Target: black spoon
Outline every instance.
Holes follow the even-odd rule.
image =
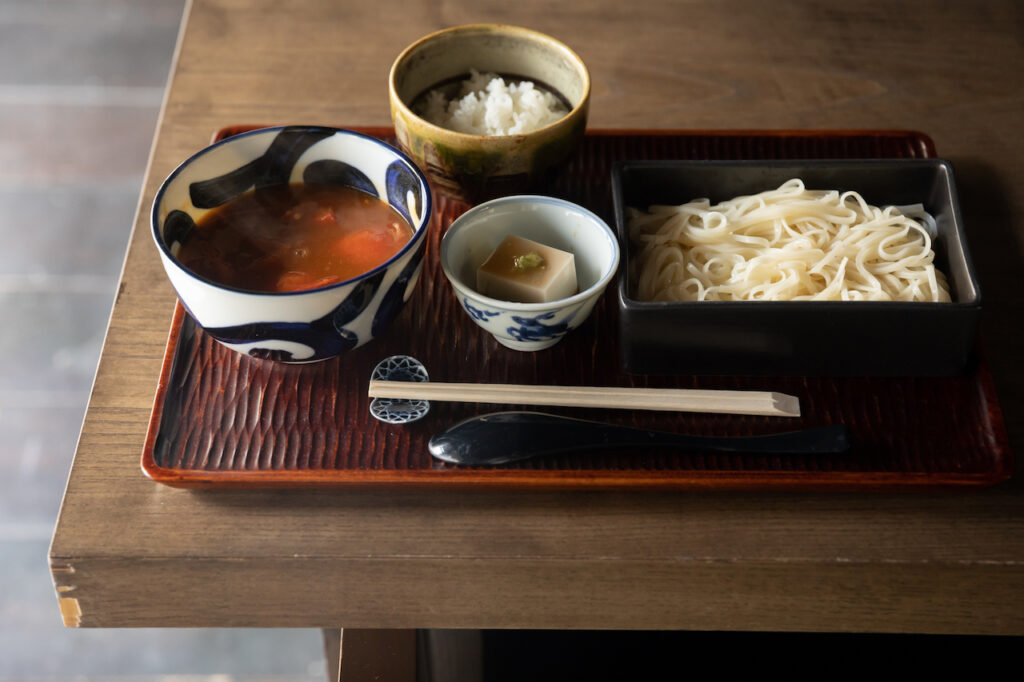
[[[850,446],[848,428],[842,424],[798,431],[746,437],[715,437],[695,436],[647,430],[535,412],[510,411],[493,413],[470,418],[456,424],[431,438],[428,448],[433,456],[447,462],[466,465],[495,465],[540,456],[626,447],[663,447],[688,451],[769,454],[824,454],[845,452]]]

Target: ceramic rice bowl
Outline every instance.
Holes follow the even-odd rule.
[[[571,49],[554,38],[535,31],[513,26],[483,24],[454,27],[426,36],[404,50],[394,62],[389,77],[390,108],[399,146],[426,171],[437,191],[472,203],[521,192],[538,183],[554,165],[565,159],[584,134],[590,100],[590,78],[585,64]],[[532,81],[560,97],[570,111],[557,121],[530,133],[502,135],[481,135],[456,132],[428,122],[414,111],[414,104],[431,89],[467,78],[472,70]]]
[[[463,309],[478,326],[492,335],[501,344],[514,350],[535,351],[553,346],[567,334],[584,323],[617,271],[619,260],[619,245],[614,233],[604,221],[587,209],[563,200],[542,196],[521,195],[496,199],[477,206],[455,220],[444,235],[441,245],[441,265]],[[475,290],[477,269],[510,233],[573,254],[577,273],[578,294],[546,303],[520,303],[494,299],[480,294]]]
[[[170,174],[157,193],[152,210],[152,233],[168,276],[184,307],[204,331],[226,346],[249,356],[302,364],[327,359],[366,344],[387,329],[411,295],[420,274],[431,210],[431,197],[426,178],[406,155],[374,138],[354,132],[325,127],[291,126],[256,130],[229,138],[196,153]],[[388,202],[413,228],[413,238],[389,260],[357,277],[327,286],[301,291],[270,293],[246,291],[215,283],[186,269],[175,259],[182,241],[206,212],[252,189],[286,183],[336,184],[354,187]]]

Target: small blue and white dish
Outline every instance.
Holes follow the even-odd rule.
[[[309,363],[331,358],[368,342],[383,332],[407,302],[420,276],[432,206],[429,186],[424,175],[409,158],[396,149],[372,137],[350,131],[316,126],[290,126],[260,129],[230,137],[193,155],[169,175],[156,194],[151,216],[153,235],[165,270],[184,307],[204,330],[222,344],[246,355],[291,363]],[[387,202],[406,219],[414,231],[411,240],[390,259],[357,277],[314,289],[274,293],[247,291],[216,283],[186,269],[175,259],[183,238],[206,212],[255,188],[288,183],[334,184],[354,187]]]
[[[468,211],[453,222],[443,237],[440,252],[442,269],[450,282],[461,306],[476,324],[491,334],[502,345],[518,351],[538,351],[552,346],[586,320],[608,284],[615,276],[619,261],[619,245],[613,230],[593,212],[570,202],[546,196],[520,195],[505,197],[486,202]],[[574,254],[579,292],[569,297],[545,303],[522,303],[499,300],[482,295],[475,290],[477,269],[510,234]]]

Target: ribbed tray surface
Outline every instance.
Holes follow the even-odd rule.
[[[438,197],[421,282],[401,315],[383,337],[338,359],[307,366],[290,366],[242,356],[215,343],[179,308],[175,315],[142,467],[154,480],[181,486],[370,485],[489,485],[530,487],[831,488],[989,485],[1010,475],[1010,463],[1000,411],[986,366],[978,359],[964,376],[914,379],[643,376],[625,374],[620,367],[615,288],[610,286],[586,325],[549,350],[525,354],[506,349],[476,327],[460,309],[438,264],[439,243],[445,228],[469,206]],[[426,419],[400,426],[383,424],[370,417],[366,394],[370,371],[379,360],[393,354],[411,354],[424,362],[433,380],[502,383],[714,388],[782,391],[800,396],[803,412],[801,419],[552,408],[543,411],[696,435],[752,435],[841,422],[851,428],[855,448],[846,454],[827,456],[772,456],[688,454],[659,451],[584,453],[529,461],[497,468],[466,469],[434,462],[426,447],[431,434],[468,416],[511,408],[503,405],[433,403]],[[589,133],[577,153],[543,191],[591,208],[612,224],[609,165],[619,159],[674,158],[688,159],[925,157],[935,154],[927,137],[914,133],[678,133]],[[389,130],[369,131],[388,139]]]

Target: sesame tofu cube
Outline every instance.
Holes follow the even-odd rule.
[[[547,302],[558,300],[574,295],[578,290],[574,257],[571,253],[510,234],[499,245],[487,260],[477,270],[477,291],[483,295],[499,300],[528,303]]]

